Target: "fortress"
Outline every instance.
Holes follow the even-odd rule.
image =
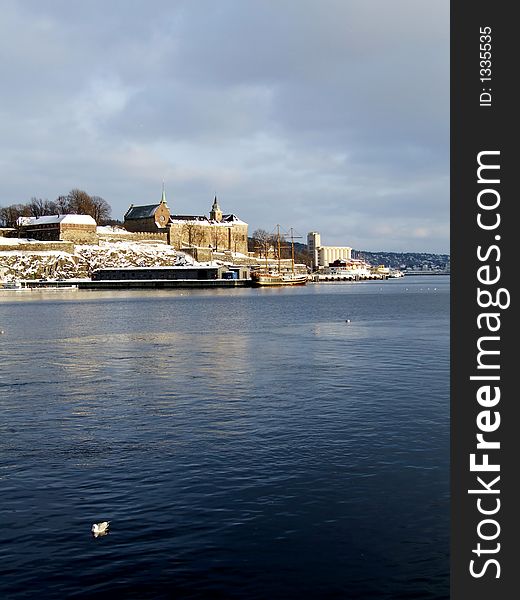
[[[168,243],[176,249],[190,252],[195,255],[201,255],[213,252],[234,252],[247,254],[248,224],[243,221],[233,214],[223,214],[215,195],[209,216],[201,215],[180,215],[172,214],[167,204],[164,186],[160,203],[139,206],[131,205],[124,216],[124,228],[128,231],[136,233],[152,233],[164,235]]]

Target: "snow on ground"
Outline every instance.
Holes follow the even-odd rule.
[[[178,266],[196,263],[192,257],[182,252],[177,251],[167,244],[146,241],[140,242],[119,241],[115,242],[100,241],[99,245],[76,245],[73,254],[61,251],[0,251],[0,279],[65,279],[90,277],[94,270],[102,268],[147,267],[162,266]]]
[[[132,236],[133,234],[129,231],[123,228],[115,226],[97,226],[97,233],[100,234],[108,234],[127,235]]]

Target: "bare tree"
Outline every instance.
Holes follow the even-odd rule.
[[[82,190],[76,189],[72,189],[67,196],[67,200],[69,208],[69,212],[75,214],[87,214],[92,216],[93,209],[92,200],[88,193]]]
[[[56,200],[55,204],[60,214],[83,214],[92,216],[99,224],[105,224],[110,220],[111,208],[109,204],[102,197],[96,196],[91,196],[86,192],[77,188],[72,190],[65,196],[61,196]]]
[[[84,214],[92,216],[97,223],[104,224],[110,223],[111,208],[109,204],[102,198],[98,196],[91,196],[84,191],[77,189],[72,189],[67,196],[60,196],[54,201],[44,200],[33,196],[28,204],[15,204],[5,207],[0,207],[0,224],[6,227],[16,227],[18,218],[22,216],[27,217],[39,217],[47,215]]]
[[[45,215],[45,201],[40,198],[32,197],[29,206],[31,212],[31,216],[35,217],[39,217]]]
[[[202,242],[203,235],[201,231],[200,226],[196,221],[187,221],[183,226],[183,232],[182,230],[183,238],[187,237],[187,245],[191,247],[194,246],[200,246]]]
[[[68,197],[63,195],[58,197],[54,203],[56,207],[56,214],[61,214],[61,215],[70,213],[70,209],[68,199]]]
[[[277,234],[269,233],[263,229],[258,229],[253,232],[252,236],[254,251],[261,257],[267,257],[270,252],[273,248],[276,254],[277,250],[278,239]],[[280,237],[280,243],[285,238]]]
[[[96,196],[91,197],[92,206],[92,210],[93,214],[91,214],[98,224],[106,225],[110,219],[111,213],[111,208],[109,204],[102,197]]]
[[[18,204],[14,204],[0,209],[0,219],[4,227],[14,228],[17,227],[17,221],[19,217],[26,217],[31,216],[30,209],[28,205]]]
[[[269,248],[270,234],[266,230],[262,229],[258,229],[253,232],[252,236],[254,251],[261,257],[266,256]]]
[[[57,203],[54,201],[45,200],[44,210],[46,215],[54,215],[59,214]]]
[[[57,207],[56,203],[52,201],[45,199],[37,198],[33,197],[28,205],[31,216],[35,217],[39,217],[49,215],[53,215],[58,214]]]

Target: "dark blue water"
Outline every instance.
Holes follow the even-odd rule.
[[[5,598],[312,598],[438,599],[448,597],[449,541],[449,280],[440,276],[351,284],[310,284],[300,289],[145,292],[3,292],[0,297],[0,488],[0,597]],[[92,522],[111,519],[110,534],[95,539],[89,532]]]

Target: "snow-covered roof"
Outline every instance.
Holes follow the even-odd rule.
[[[96,225],[95,219],[89,215],[75,214],[67,214],[65,215],[52,215],[37,217],[19,217],[17,222],[19,226],[30,226],[50,224],[59,224],[64,223],[69,224]]]
[[[228,226],[231,224],[240,224],[247,225],[247,224],[234,215],[224,215],[221,221],[212,220],[207,217],[203,216],[174,215],[170,217],[169,223],[178,224],[185,224],[205,226]]]
[[[199,224],[206,224],[211,223],[207,216],[201,215],[170,215],[170,223],[182,223],[191,222]]]
[[[222,220],[224,222],[228,222],[226,223],[232,222],[236,224],[242,224],[247,225],[247,223],[242,220],[234,214],[225,214],[227,215],[223,215]]]

